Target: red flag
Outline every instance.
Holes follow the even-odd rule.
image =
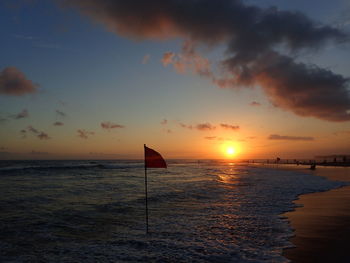
[[[145,157],[145,167],[148,168],[167,168],[167,165],[165,161],[161,155],[153,149],[146,147],[146,145],[144,145]]]

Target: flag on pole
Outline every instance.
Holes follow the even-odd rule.
[[[145,167],[148,168],[167,168],[167,165],[165,161],[161,155],[156,151],[150,148],[149,148],[145,145],[144,144],[145,156]]]
[[[167,165],[165,161],[161,155],[153,149],[149,148],[144,144],[144,149],[145,177],[145,192],[146,220],[146,231],[147,235],[149,233],[148,214],[148,200],[147,181],[147,168],[167,168]]]

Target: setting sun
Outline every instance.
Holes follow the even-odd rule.
[[[236,150],[232,147],[228,147],[226,150],[226,154],[230,156],[234,155],[236,152]]]

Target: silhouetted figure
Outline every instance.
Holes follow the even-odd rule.
[[[310,167],[311,170],[315,170],[316,168],[316,164],[314,162]]]
[[[335,157],[333,161],[335,164],[337,162],[337,158]]]

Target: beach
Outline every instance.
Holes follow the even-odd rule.
[[[328,191],[302,195],[294,203],[300,206],[295,211],[289,212],[284,214],[288,219],[295,232],[295,236],[291,240],[295,247],[284,251],[283,255],[293,262],[350,262],[350,256],[348,252],[350,245],[349,239],[350,233],[350,186],[346,186]],[[334,168],[330,167],[317,167],[316,171],[307,171],[315,175],[326,177],[331,180],[350,181],[350,167],[338,167]]]

